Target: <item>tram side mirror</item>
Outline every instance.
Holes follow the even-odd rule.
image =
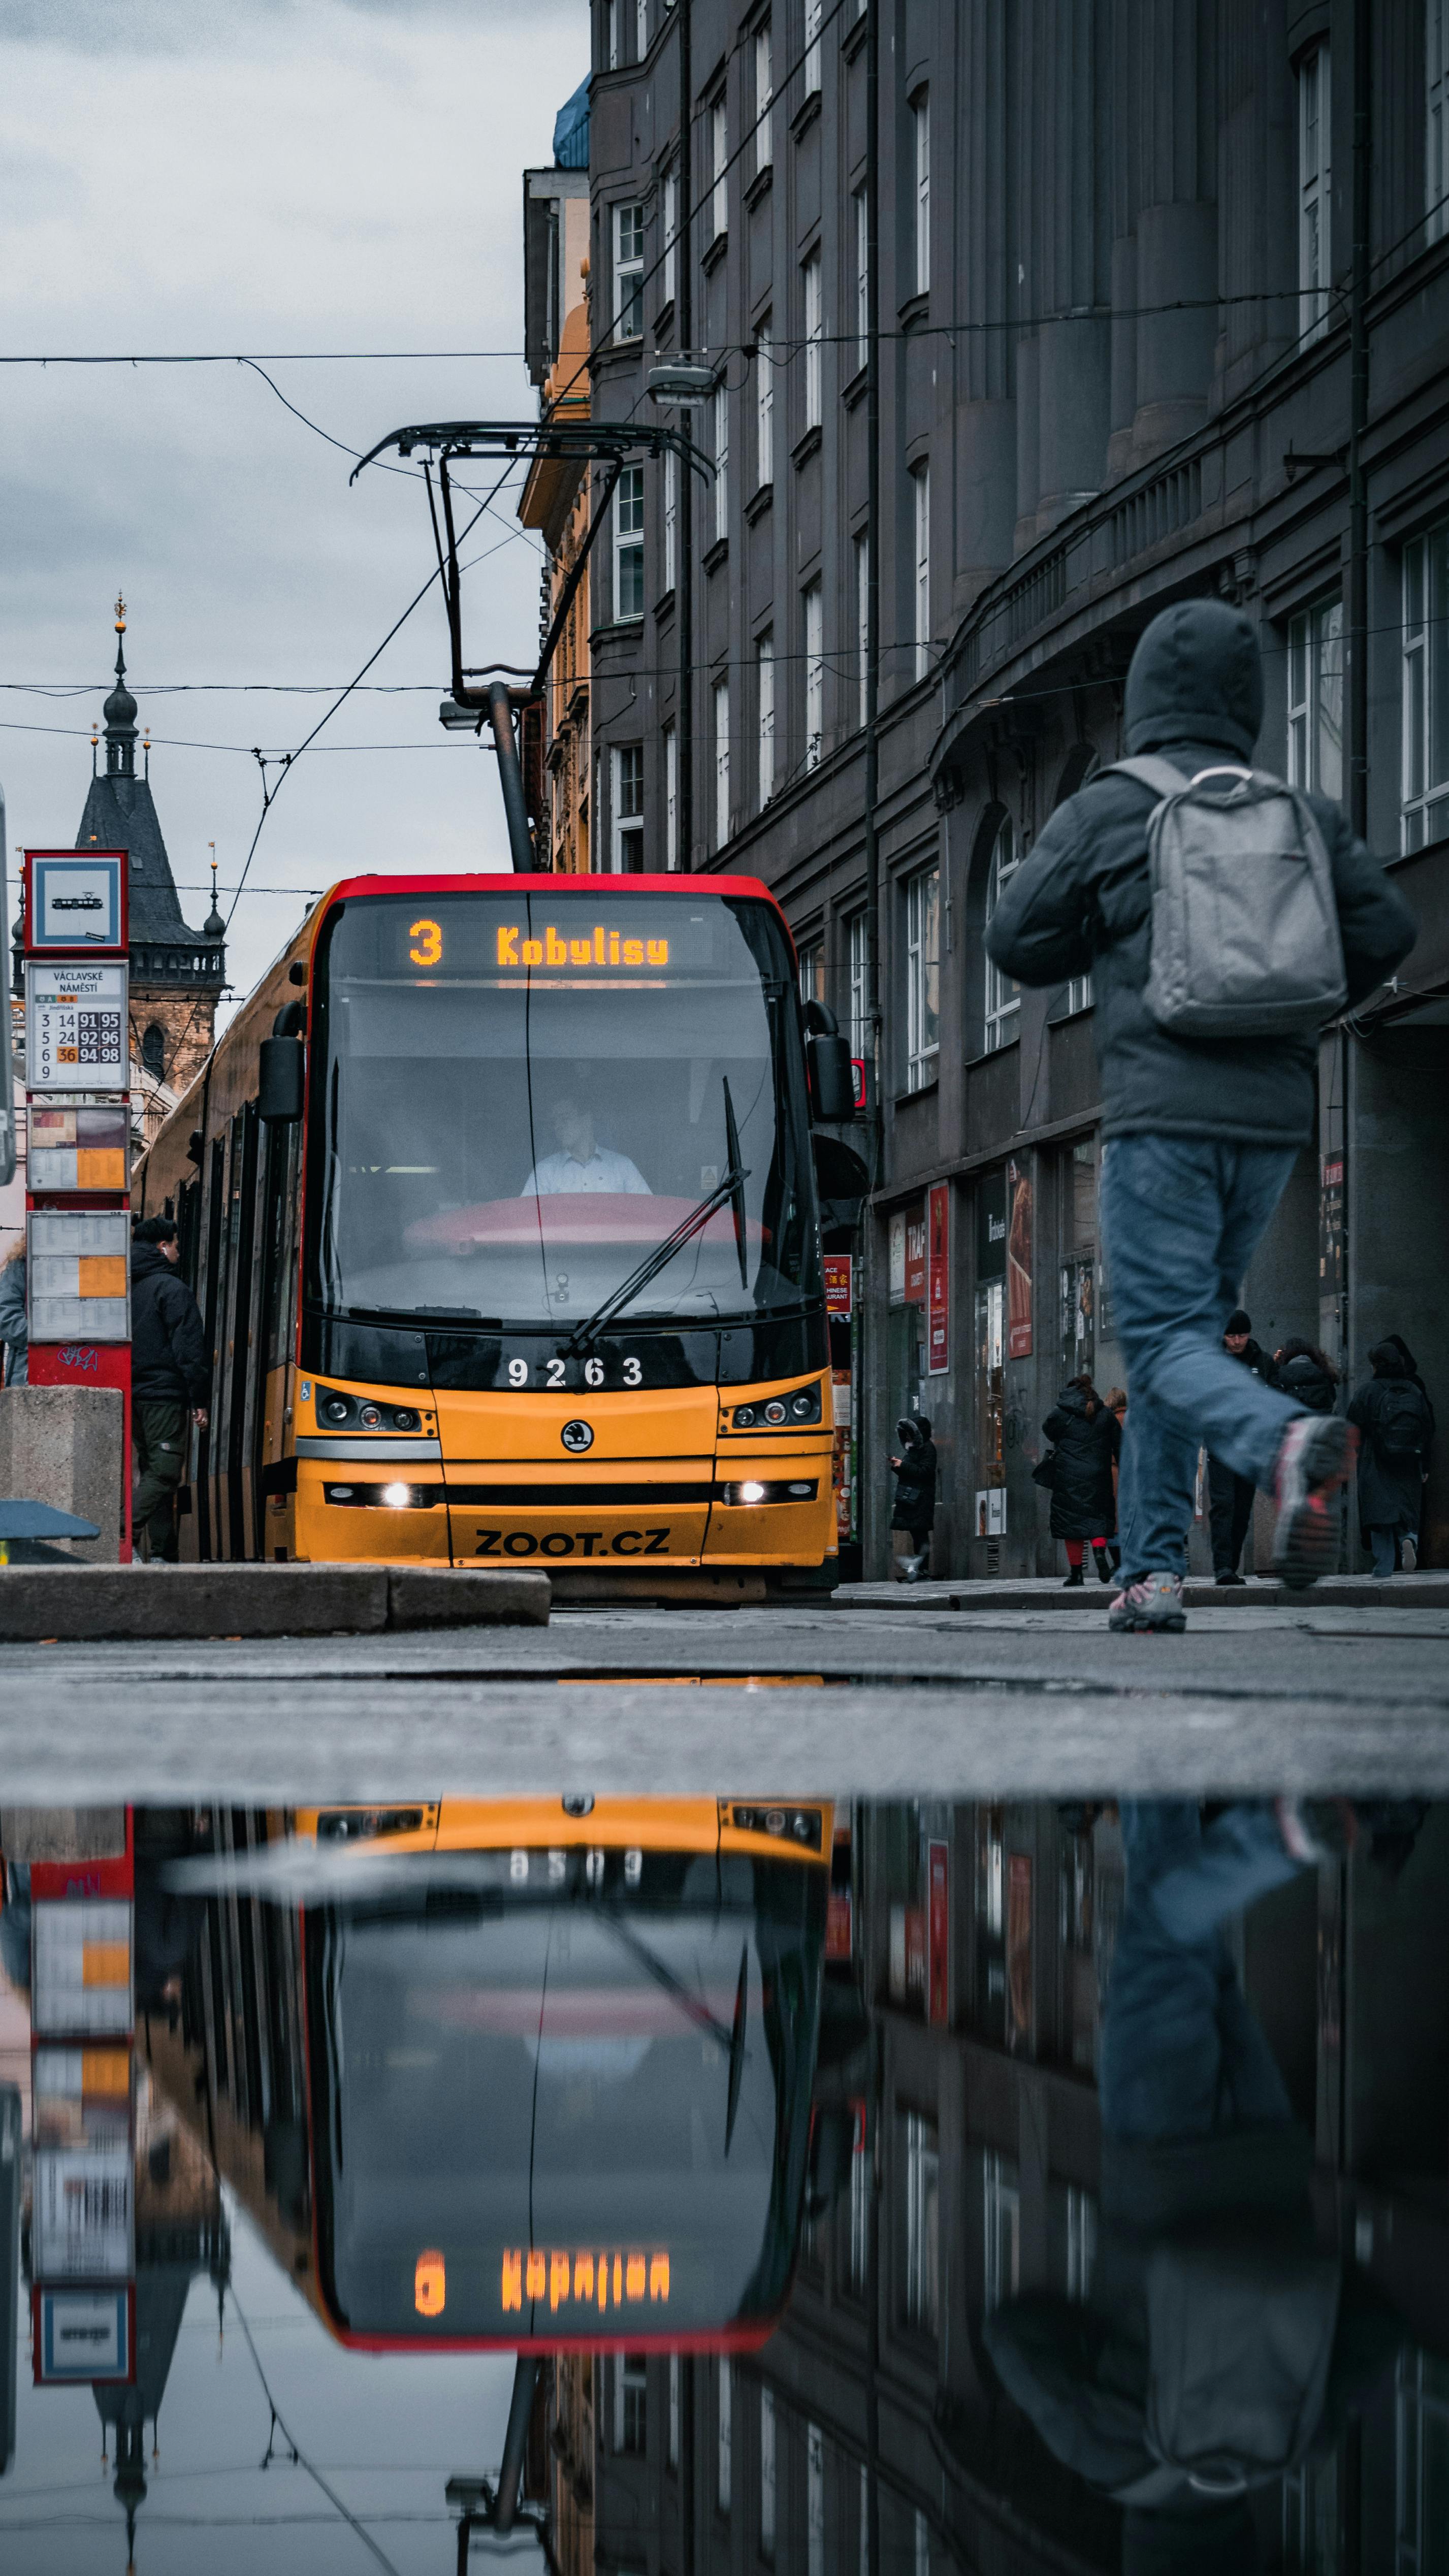
[[[262,1040],[259,1051],[259,1080],[258,1111],[262,1123],[275,1124],[295,1122],[301,1118],[303,1107],[304,1051],[300,1042],[293,1036],[273,1036]]]
[[[806,1038],[807,1066],[812,1117],[818,1122],[832,1123],[853,1121],[856,1115],[854,1078],[847,1040],[836,1032],[812,1032]]]

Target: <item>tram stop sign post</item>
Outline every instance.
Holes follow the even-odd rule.
[[[130,1062],[128,992],[128,865],[125,851],[26,850],[24,857],[25,1056],[27,1105],[26,1280],[30,1383],[116,1387],[124,1399],[122,1491],[118,1499],[121,1561],[131,1560],[131,1401],[129,1263]]]

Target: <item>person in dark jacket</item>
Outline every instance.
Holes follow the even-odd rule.
[[[1320,1348],[1297,1336],[1290,1336],[1274,1355],[1274,1383],[1298,1402],[1317,1412],[1328,1413],[1334,1410],[1337,1398],[1339,1375],[1332,1362]]]
[[[1256,1487],[1251,1479],[1238,1475],[1226,1461],[1208,1454],[1211,1535],[1215,1580],[1221,1586],[1243,1586],[1239,1563],[1251,1518]],[[1223,1347],[1232,1357],[1266,1383],[1276,1383],[1274,1363],[1252,1337],[1251,1318],[1240,1306],[1229,1316],[1223,1335]]]
[[[1064,1542],[1069,1567],[1066,1588],[1080,1587],[1084,1581],[1083,1545],[1090,1542],[1099,1579],[1106,1584],[1112,1577],[1107,1544],[1116,1524],[1113,1467],[1119,1437],[1116,1417],[1099,1396],[1089,1376],[1079,1375],[1062,1387],[1055,1407],[1041,1426],[1054,1451],[1050,1533]]]
[[[1371,1553],[1374,1577],[1387,1580],[1411,1554],[1416,1565],[1423,1490],[1435,1426],[1434,1412],[1407,1348],[1396,1335],[1378,1343],[1369,1353],[1372,1378],[1349,1403],[1348,1417],[1363,1433],[1358,1466],[1358,1511],[1364,1543]]]
[[[28,1340],[25,1237],[23,1233],[0,1265],[0,1385],[25,1385],[28,1381]]]
[[[192,1293],[177,1273],[179,1243],[175,1223],[159,1216],[139,1224],[132,1238],[132,1435],[138,1474],[133,1506],[134,1529],[145,1533],[150,1562],[174,1562],[178,1552],[174,1497],[185,1473],[188,1437],[187,1418],[206,1428],[210,1370],[201,1316]]]
[[[1152,929],[1147,827],[1158,797],[1138,781],[1108,769],[1059,807],[1002,893],[984,941],[1001,972],[1032,986],[1093,974],[1094,1028],[1103,1100],[1102,1234],[1131,1396],[1119,1499],[1125,1588],[1110,1611],[1114,1627],[1179,1630],[1199,1444],[1276,1497],[1273,1563],[1289,1583],[1310,1582],[1332,1558],[1338,1527],[1329,1499],[1351,1468],[1352,1434],[1339,1417],[1314,1415],[1237,1366],[1221,1343],[1251,1257],[1314,1125],[1318,1049],[1314,1034],[1210,1040],[1182,1038],[1157,1023],[1146,1003]],[[1157,753],[1191,779],[1204,769],[1249,763],[1263,719],[1263,678],[1256,628],[1246,615],[1219,602],[1183,601],[1154,618],[1138,643],[1125,685],[1124,734],[1129,754]],[[1350,1002],[1363,999],[1406,957],[1415,937],[1414,920],[1336,804],[1310,797],[1331,866]]]
[[[931,1435],[931,1422],[920,1414],[901,1418],[896,1426],[901,1451],[889,1459],[897,1481],[890,1526],[893,1533],[903,1534],[907,1543],[903,1548],[898,1537],[894,1543],[900,1580],[916,1582],[926,1567],[934,1518],[937,1475],[937,1454]]]
[[[1239,1982],[1221,1926],[1256,1898],[1363,1839],[1363,1819],[1332,1801],[1229,1805],[1208,1826],[1192,1801],[1120,1802],[1127,1883],[1101,2029],[1101,2180],[1098,2248],[1085,2303],[1040,2290],[1007,2301],[985,2320],[984,2343],[1004,2385],[1056,2458],[1123,2504],[1122,2566],[1127,2576],[1209,2569],[1237,2576],[1259,2564],[1246,2487],[1276,2482],[1275,2438],[1298,2456],[1324,2446],[1388,2370],[1406,2329],[1385,2300],[1316,2235],[1310,2198],[1312,2142],[1295,2120],[1281,2073]]]

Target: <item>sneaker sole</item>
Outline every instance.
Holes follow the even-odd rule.
[[[1187,1622],[1185,1611],[1172,1616],[1159,1618],[1135,1617],[1125,1620],[1109,1620],[1109,1626],[1114,1634],[1174,1634],[1184,1632]]]
[[[1341,1436],[1337,1455],[1332,1457],[1327,1437],[1319,1442],[1322,1471],[1312,1486],[1279,1509],[1274,1534],[1272,1572],[1288,1589],[1308,1588],[1330,1569],[1339,1540],[1338,1515],[1331,1500],[1349,1480],[1358,1447],[1355,1427],[1330,1417],[1332,1429]]]

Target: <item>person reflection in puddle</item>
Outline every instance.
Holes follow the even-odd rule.
[[[1099,2252],[1086,2304],[1036,2292],[1008,2302],[985,2321],[985,2344],[1004,2385],[1058,2459],[1123,2505],[1123,2576],[1250,2571],[1259,2565],[1252,2494],[1334,2439],[1350,2403],[1360,2403],[1399,2345],[1402,2329],[1385,2301],[1316,2242],[1308,2189],[1312,2153],[1262,2029],[1242,1991],[1221,1930],[1224,1919],[1313,1863],[1352,1847],[1360,1821],[1345,1803],[1281,1801],[1227,1806],[1206,1825],[1195,1802],[1122,1802],[1127,1887],[1101,2030],[1102,2155]]]

